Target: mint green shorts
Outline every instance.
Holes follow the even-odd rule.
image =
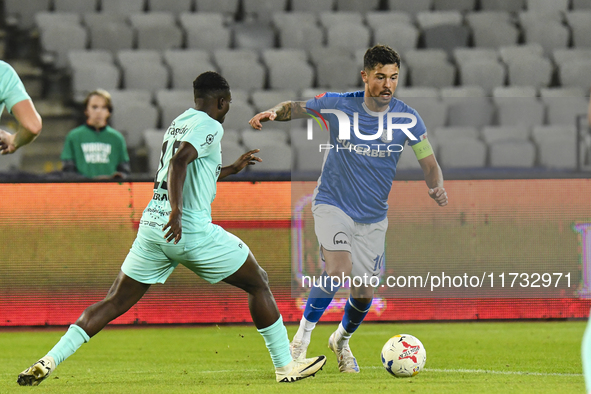
[[[226,231],[221,227],[208,222],[198,233],[183,234],[178,244],[166,243],[163,232],[158,228],[154,229],[143,226],[140,226],[137,236],[121,268],[124,274],[137,281],[146,284],[164,283],[179,263],[183,265],[210,283],[216,283],[228,277],[237,271],[244,263],[249,253],[249,248],[244,242],[234,235]]]

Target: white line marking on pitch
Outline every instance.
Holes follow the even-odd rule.
[[[549,373],[537,372],[515,371],[500,371],[477,369],[446,369],[426,368],[423,370],[427,372],[444,373],[461,373],[484,374],[513,375],[521,375],[544,376],[583,376],[583,374],[571,373]],[[379,369],[384,368],[379,366],[373,366],[369,367],[361,367],[361,369]]]

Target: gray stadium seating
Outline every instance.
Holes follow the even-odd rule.
[[[135,89],[116,89],[114,90],[110,90],[111,97],[114,108],[118,108],[120,103],[139,102],[147,104],[151,103],[152,99],[152,92],[147,90]]]
[[[363,17],[361,13],[355,12],[348,12],[345,11],[341,12],[321,12],[319,15],[319,20],[323,27],[328,28],[332,26],[342,26],[347,25],[351,26],[356,25],[363,25]]]
[[[578,60],[591,60],[591,48],[569,48],[567,49],[557,49],[553,51],[552,56],[557,66],[560,67],[564,63],[571,61]]]
[[[497,98],[495,101],[497,108],[497,120],[499,125],[506,126],[515,126],[522,125],[530,127],[534,126],[543,125],[545,120],[545,107],[543,103],[535,98],[521,97],[512,98],[508,97],[506,98]]]
[[[113,113],[111,117],[111,123],[112,127],[124,134],[126,142],[128,147],[133,148],[139,147],[142,142],[142,137],[144,130],[157,127],[159,115],[156,107],[149,103],[144,103],[136,101],[130,102],[119,102],[117,108]]]
[[[537,89],[533,86],[499,86],[494,88],[492,92],[493,99],[495,102],[497,97],[501,99],[509,97],[524,97],[535,98],[537,95]]]
[[[552,169],[564,169],[571,170],[576,168],[576,129],[574,125],[564,126],[542,126],[534,127],[532,134],[533,139],[538,147],[538,151],[539,165]]]
[[[130,14],[143,12],[145,7],[145,0],[127,0],[123,1],[119,0],[101,0],[101,11],[104,13],[109,13],[125,15],[130,15]]]
[[[268,76],[269,88],[274,89],[303,89],[313,85],[315,76],[314,70],[307,62],[301,61],[297,61],[295,62],[287,62],[282,65],[278,64],[270,65],[268,67]]]
[[[459,65],[459,71],[460,83],[463,85],[477,85],[483,87],[489,95],[495,87],[502,86],[505,84],[506,76],[506,70],[504,65],[497,61],[492,61],[482,59],[484,60],[460,62]]]
[[[400,11],[370,11],[366,13],[365,17],[367,25],[371,27],[374,31],[374,33],[377,33],[377,30],[392,25],[404,24],[409,25],[413,25],[413,19],[412,15],[406,12]]]
[[[484,141],[489,145],[497,142],[504,141],[525,141],[529,140],[531,133],[530,128],[524,125],[519,125],[517,126],[487,126],[483,127],[481,134]]]
[[[472,30],[474,44],[476,47],[495,48],[502,46],[513,45],[517,43],[519,36],[519,31],[515,25],[510,22],[508,13],[505,18],[498,13],[485,12],[477,13],[468,14],[466,18]]]
[[[248,151],[245,147],[236,142],[230,141],[226,141],[226,136],[225,133],[221,142],[222,154],[222,165],[226,166],[230,165],[236,161],[240,156]]]
[[[49,11],[50,7],[50,0],[4,0],[4,15],[7,25],[17,26],[19,29],[24,30],[32,28],[35,22],[35,16],[38,12]]]
[[[327,46],[345,48],[353,51],[359,49],[367,49],[370,44],[371,34],[368,28],[362,25],[334,25],[327,28]]]
[[[55,67],[61,68],[67,66],[67,53],[71,50],[83,50],[87,47],[88,37],[87,31],[82,26],[76,25],[52,25],[43,29],[40,39],[41,46],[47,57],[49,63],[53,63]]]
[[[423,40],[426,48],[439,48],[445,50],[450,57],[455,48],[468,46],[470,34],[470,30],[467,26],[461,25],[456,26],[454,25],[439,25],[435,26],[429,27],[423,29]]]
[[[559,11],[566,11],[568,8],[569,0],[526,0],[526,4],[528,11],[543,13],[549,13]]]
[[[180,48],[183,42],[183,33],[176,25],[173,14],[169,12],[152,12],[144,14],[132,14],[129,18],[132,25],[136,31],[137,37],[137,49],[153,49],[162,51],[167,49]]]
[[[95,64],[101,63],[114,64],[114,58],[112,53],[108,51],[104,50],[73,50],[67,52],[67,62],[69,67],[73,68],[81,66],[91,66]]]
[[[131,26],[123,22],[112,21],[103,23],[99,23],[93,20],[93,18],[88,15],[84,17],[89,29],[90,43],[90,48],[98,50],[104,49],[114,53],[120,50],[129,49],[133,48],[135,35]],[[104,16],[108,17],[112,14],[95,14],[98,16]],[[101,19],[109,19],[107,18],[98,18]],[[89,20],[91,21],[89,25]]]
[[[171,124],[179,115],[183,113],[188,109],[194,106],[186,101],[169,101],[158,104],[161,112],[161,128],[168,128]]]
[[[395,92],[395,96],[401,99],[406,102],[406,99],[411,98],[435,98],[435,99],[439,98],[439,91],[437,88],[427,87],[398,87]]]
[[[415,49],[418,45],[419,35],[419,30],[415,27],[413,25],[400,23],[401,24],[392,24],[386,25],[374,30],[374,35],[373,44],[381,44],[388,45],[401,54],[402,56],[409,50]]]
[[[550,54],[553,51],[560,48],[565,48],[569,45],[570,34],[568,28],[558,22],[552,22],[548,21],[543,23],[537,23],[531,26],[525,27],[525,41],[528,43],[539,43],[543,47],[546,54]]]
[[[143,136],[144,144],[147,148],[148,168],[148,173],[154,174],[158,170],[161,152],[162,152],[162,147],[163,139],[166,129],[148,129],[143,131]]]
[[[518,56],[511,61],[508,65],[508,77],[509,85],[528,86],[534,86],[537,88],[545,87],[550,85],[552,77],[553,69],[551,62],[546,58],[530,56]]]
[[[379,6],[380,0],[366,0],[362,1],[354,0],[336,0],[336,9],[339,11],[353,11],[363,13],[370,11],[378,10]]]
[[[499,53],[504,63],[509,64],[524,57],[542,57],[544,54],[544,49],[540,44],[536,43],[529,43],[531,44],[501,46],[499,49]]]
[[[190,14],[184,13],[179,16],[179,20],[186,34],[186,48],[193,49],[216,50],[230,47],[231,41],[231,30],[225,27],[223,23],[224,17],[222,13],[207,13],[194,13]]]
[[[591,60],[572,60],[574,61],[569,61],[562,64],[559,69],[559,76],[561,84],[564,87],[591,86]]]
[[[433,0],[415,0],[411,1],[405,0],[388,0],[388,6],[389,10],[394,11],[402,11],[407,12],[411,14],[416,14],[420,12],[428,11],[432,9]]]
[[[480,0],[480,4],[482,9],[483,10],[505,11],[510,12],[517,12],[523,10],[525,5],[525,0]]]
[[[35,23],[41,33],[48,28],[55,26],[66,25],[80,25],[81,21],[81,17],[79,13],[73,12],[40,12],[35,15]]]
[[[450,141],[443,141],[438,136],[439,145],[437,157],[439,162],[444,169],[463,168],[483,168],[486,164],[486,146],[483,142],[473,138],[463,138]]]
[[[239,49],[252,49],[257,50],[261,48],[275,48],[276,40],[275,32],[273,28],[259,23],[238,23],[233,26],[234,42],[235,47]]]
[[[318,59],[317,68],[317,83],[319,87],[325,87],[331,89],[340,90],[350,86],[355,86],[359,85],[361,79],[360,75],[361,67],[358,62],[350,58],[332,57]]]
[[[97,0],[53,0],[54,12],[72,12],[80,14],[90,12],[96,12],[99,1]]]
[[[308,12],[315,11],[317,12],[330,11],[334,9],[334,0],[291,0],[291,8],[293,12]]]
[[[320,152],[319,145],[320,143],[324,143],[328,140],[328,136],[324,134],[324,141],[321,136],[317,136],[312,140],[307,140],[307,129],[298,128],[291,131],[291,140],[292,154],[295,155],[295,168],[299,171],[320,173],[324,159],[325,151]]]
[[[421,29],[424,29],[436,26],[443,25],[453,25],[458,26],[462,24],[463,19],[462,14],[458,11],[435,11],[431,12],[419,12],[416,17],[418,25]]]
[[[288,144],[289,137],[289,133],[281,129],[274,129],[273,127],[276,123],[267,123],[262,130],[254,130],[250,128],[244,129],[241,134],[243,144],[250,149],[254,149],[261,145],[265,145],[270,143],[275,144]]]
[[[461,86],[456,86],[448,87],[440,89],[440,95],[443,101],[449,104],[454,103],[459,101],[463,101],[467,98],[482,98],[487,96],[486,91],[481,86],[475,85],[465,85]]]
[[[416,110],[428,129],[426,130],[432,131],[438,128],[446,126],[447,121],[448,105],[442,101],[431,97],[410,97],[401,100],[405,103]]]
[[[228,81],[231,87],[249,91],[264,88],[266,75],[263,67],[258,61],[258,55],[252,51],[248,50],[218,50],[214,52],[214,57],[220,71]]]
[[[198,13],[207,12],[207,13],[216,12],[225,14],[229,15],[233,15],[238,12],[239,4],[239,0],[196,0],[196,10]]]
[[[476,0],[434,0],[433,6],[435,10],[445,11],[449,10],[465,12],[474,10],[476,5]]]
[[[589,10],[575,11],[566,13],[566,19],[572,31],[573,44],[575,48],[591,48],[591,9]]]
[[[111,64],[103,63],[98,64],[88,65],[73,68],[72,73],[72,89],[74,93],[74,100],[79,103],[83,101],[86,95],[90,92],[98,88],[102,88],[109,91],[116,89],[119,87],[121,79],[120,71],[117,67]]]
[[[577,11],[580,10],[591,10],[591,1],[589,0],[572,0],[572,8]]]
[[[476,61],[498,62],[499,58],[499,54],[495,49],[489,48],[457,48],[453,50],[453,57],[457,65],[460,66],[464,63]]]
[[[254,109],[249,105],[245,103],[237,103],[231,105],[231,109],[227,114],[225,118],[224,124],[224,128],[240,130],[250,127],[247,122],[253,117],[255,113]]]
[[[582,87],[576,86],[571,87],[564,87],[544,88],[540,89],[540,95],[543,101],[547,97],[585,97],[588,91]]]
[[[289,145],[285,144],[280,144],[266,143],[267,144],[247,148],[252,149],[258,148],[261,151],[257,155],[262,158],[263,162],[250,167],[249,165],[248,172],[289,171],[292,169],[292,151]]]
[[[536,156],[536,148],[530,141],[498,141],[489,145],[489,165],[493,168],[530,168],[534,167]]]
[[[576,117],[580,115],[586,115],[588,111],[589,105],[588,99],[581,97],[546,97],[542,99],[547,106],[547,123],[550,125],[576,125]]]
[[[448,112],[448,126],[469,126],[479,128],[492,124],[494,117],[495,109],[488,97],[469,97],[471,98],[457,99],[456,101],[449,103]]]
[[[157,11],[155,12],[164,11],[171,12],[177,15],[184,12],[190,12],[193,10],[194,0],[148,0],[148,9],[152,12]]]
[[[242,4],[244,13],[249,16],[254,18],[259,21],[270,21],[271,17],[274,12],[281,12],[286,10],[287,6],[287,0],[242,0]]]

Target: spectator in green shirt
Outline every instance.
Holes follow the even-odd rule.
[[[125,141],[121,133],[110,127],[107,123],[112,111],[111,95],[106,91],[99,89],[89,93],[84,102],[86,123],[70,131],[67,136],[61,157],[64,172],[78,173],[88,178],[103,179],[123,178],[130,174],[129,158]]]
[[[31,142],[38,136],[41,131],[42,125],[42,120],[24,86],[14,69],[6,62],[0,60],[0,114],[2,113],[5,106],[10,113],[12,113],[18,122],[22,127],[14,135],[8,132],[0,129],[0,154],[6,154],[14,153],[19,148]]]

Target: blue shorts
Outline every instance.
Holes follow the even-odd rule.
[[[249,253],[249,247],[241,240],[221,227],[211,223],[207,223],[196,233],[183,233],[180,241],[176,246],[173,242],[167,243],[161,230],[140,226],[137,236],[121,268],[124,274],[137,281],[146,284],[164,283],[179,263],[183,265],[210,283],[216,283],[228,277],[237,271],[245,262]]]

